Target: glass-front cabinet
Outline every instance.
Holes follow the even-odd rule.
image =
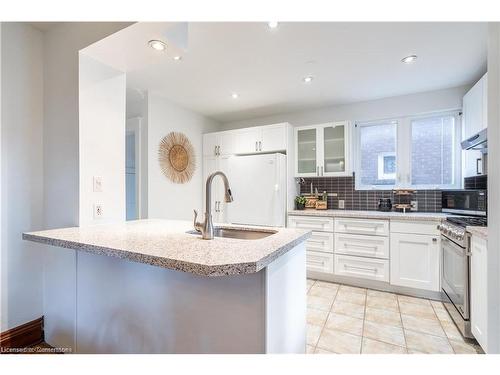
[[[295,176],[298,177],[344,176],[349,173],[348,155],[349,145],[348,141],[349,125],[348,121],[343,121],[303,127],[299,127],[295,128],[296,163]]]

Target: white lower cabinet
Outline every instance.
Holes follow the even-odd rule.
[[[333,254],[334,242],[333,233],[325,232],[321,232],[313,231],[311,236],[306,242],[306,248],[307,250],[323,252]]]
[[[334,254],[334,266],[335,274],[341,276],[348,276],[387,282],[389,281],[389,261],[385,259],[381,259],[361,257],[338,254]]]
[[[290,227],[315,231],[332,232],[334,231],[334,222],[332,218],[319,217],[307,216],[290,216],[288,219],[289,225]]]
[[[291,215],[288,220],[290,227],[312,230],[312,236],[306,241],[307,257],[307,270],[326,274],[385,282],[388,286],[404,287],[436,292],[441,290],[440,283],[441,277],[440,272],[441,256],[440,233],[437,227],[438,221],[421,221],[372,219],[311,216],[299,216]],[[478,293],[479,298],[484,298]]]
[[[306,266],[308,271],[312,271],[325,273],[332,274],[333,272],[333,254],[320,252],[307,249],[307,244],[306,247]]]
[[[472,333],[485,352],[487,352],[487,320],[488,316],[487,311],[487,260],[486,256],[487,248],[487,242],[483,239],[476,236],[472,236],[471,243],[471,253],[470,286],[470,296],[471,312],[470,317]]]
[[[433,236],[410,233],[391,233],[390,238],[390,283],[394,285],[432,291],[440,291],[440,240],[439,236]]]
[[[358,256],[380,258],[385,259],[389,259],[389,238],[380,236],[371,236],[339,233],[335,233],[335,252],[340,254]]]

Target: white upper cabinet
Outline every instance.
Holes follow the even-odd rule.
[[[240,129],[234,131],[235,143],[235,148],[233,151],[234,154],[246,154],[277,151],[283,151],[287,149],[288,133],[288,123],[279,124]]]
[[[487,73],[464,95],[463,100],[462,133],[462,141],[477,133],[487,127]],[[467,150],[463,152],[463,177],[475,176],[483,173],[481,163],[481,151]]]
[[[215,156],[228,155],[232,154],[235,146],[235,140],[234,142],[235,134],[233,131],[228,131],[224,132],[208,133],[203,135],[203,156]]]
[[[236,154],[250,154],[279,151],[286,151],[288,147],[288,142],[290,125],[287,123],[282,123],[271,125],[246,128],[205,134],[203,137],[203,156],[218,156]]]
[[[295,128],[296,165],[294,174],[298,177],[331,176],[341,176],[348,175],[350,171],[349,158],[349,122],[343,121],[312,126],[300,127]]]
[[[206,156],[217,156],[220,138],[219,133],[209,133],[203,135],[203,155]]]
[[[260,150],[263,152],[268,152],[286,150],[288,141],[288,130],[289,128],[287,124],[276,124],[278,125],[273,125],[262,127]]]
[[[263,142],[261,138],[262,131],[260,127],[253,128],[238,129],[235,134],[235,148],[234,150],[236,154],[245,154],[256,153],[260,151],[259,145],[260,146],[259,142]]]

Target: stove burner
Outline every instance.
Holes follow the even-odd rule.
[[[447,217],[447,221],[456,225],[464,227],[469,226],[483,226],[481,227],[487,226],[487,218],[485,217]]]

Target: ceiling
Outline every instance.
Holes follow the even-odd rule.
[[[281,113],[376,99],[471,84],[486,71],[487,45],[487,23],[280,23],[277,29],[270,29],[266,22],[241,23],[189,23],[186,27],[168,23],[140,23],[115,34],[105,43],[100,43],[100,52],[95,54],[107,63],[116,64],[127,72],[128,87],[157,92],[182,106],[222,122],[226,122]],[[147,46],[147,41],[153,37],[163,38],[168,44],[167,52],[156,52]],[[414,64],[403,64],[400,59],[411,54],[419,55]],[[303,78],[309,75],[315,77],[310,84],[303,83]],[[181,54],[182,61],[174,61],[171,56]],[[177,28],[177,34],[169,36],[167,31]],[[236,100],[230,96],[235,91],[239,96]],[[185,32],[185,40],[178,36]]]

